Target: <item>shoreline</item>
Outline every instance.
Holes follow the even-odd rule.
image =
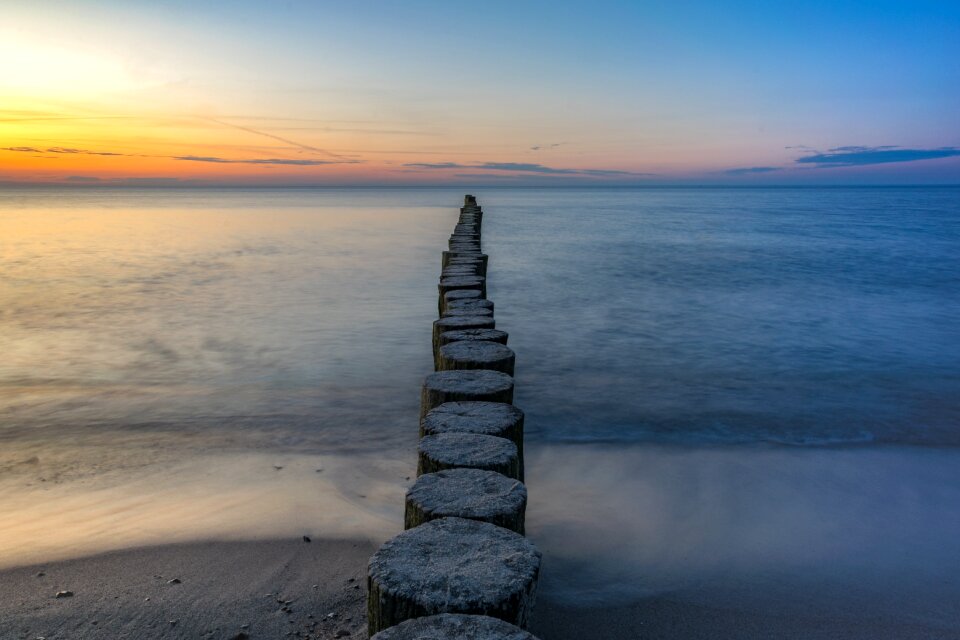
[[[121,550],[69,560],[28,565],[0,571],[0,640],[139,638],[206,638],[210,639],[259,638],[366,638],[366,561],[377,545],[365,539],[313,539],[308,543],[294,538],[239,542],[205,541]],[[960,632],[913,620],[894,611],[867,619],[853,610],[849,616],[742,608],[735,606],[710,606],[693,590],[637,598],[629,603],[578,607],[541,592],[531,620],[531,632],[549,640],[706,638],[759,640],[763,638],[812,639],[845,638],[854,639],[957,640]],[[72,590],[73,597],[56,598],[59,590]]]

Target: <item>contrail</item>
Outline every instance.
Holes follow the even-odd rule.
[[[226,122],[212,118],[207,118],[208,120],[224,126],[230,127],[251,133],[267,137],[304,150],[322,154],[334,158],[343,162],[352,163],[358,162],[357,160],[322,149],[308,145],[303,144],[269,133],[243,126]]]

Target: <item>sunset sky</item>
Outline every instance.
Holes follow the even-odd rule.
[[[960,2],[560,2],[181,2],[4,0],[0,25],[0,183],[324,185],[389,184],[853,184],[960,183]]]

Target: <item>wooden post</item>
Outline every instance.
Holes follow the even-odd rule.
[[[515,355],[512,349],[499,343],[486,341],[469,340],[449,343],[439,347],[438,371],[454,370],[485,369],[499,371],[514,376]]]
[[[526,487],[518,480],[509,478],[499,473],[477,469],[457,468],[421,475],[407,493],[405,500],[405,528],[410,529],[429,521],[444,517],[459,517],[486,522],[523,534],[527,494]]]
[[[449,517],[434,520],[399,534],[382,545],[370,560],[368,567],[368,630],[371,635],[409,619],[443,613],[481,614],[498,618],[522,628],[527,625],[535,597],[542,555],[524,536],[489,523],[460,518]]]
[[[507,439],[494,436],[464,433],[445,433],[422,437],[418,446],[418,459],[417,474],[421,475],[454,468],[471,468],[493,471],[515,479],[520,479],[519,454],[516,445]]]
[[[369,640],[435,640],[442,639],[479,640],[538,640],[535,636],[507,622],[487,616],[454,614],[438,614],[409,620],[380,632]]]

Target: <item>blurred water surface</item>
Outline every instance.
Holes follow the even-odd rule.
[[[797,608],[866,620],[889,614],[942,629],[960,630],[960,581],[950,569],[960,563],[960,330],[960,188],[827,188],[823,189],[476,189],[485,210],[484,243],[490,257],[489,294],[518,357],[516,402],[528,413],[529,532],[545,553],[543,596],[568,602],[602,604],[667,592],[690,602],[772,614]],[[402,524],[403,493],[414,471],[419,383],[431,367],[429,344],[440,258],[464,193],[452,189],[146,190],[92,189],[0,191],[0,533],[0,566],[43,561],[111,548],[194,539],[311,535],[388,537]]]
[[[960,189],[502,189],[479,193],[488,211],[485,245],[491,256],[491,298],[519,356],[519,401],[533,417],[530,437],[564,441],[775,442],[795,445],[868,441],[960,445],[960,331]],[[458,190],[75,190],[8,191],[0,196],[0,350],[0,409],[4,434],[49,426],[221,424],[227,418],[233,431],[275,429],[276,444],[396,447],[416,406],[418,381],[430,363],[426,345],[441,247],[454,221]]]

